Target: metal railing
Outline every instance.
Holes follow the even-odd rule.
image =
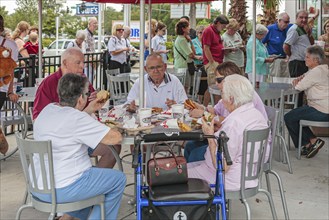
[[[108,53],[105,51],[97,53],[88,53],[84,54],[84,60],[85,65],[84,72],[88,77],[94,88],[104,88],[103,81],[104,83],[104,77],[106,77],[106,71],[108,64]],[[39,68],[38,61],[38,56],[34,55],[30,55],[30,57],[26,58],[19,58],[18,66],[15,70],[15,78],[17,78],[19,82],[23,82],[23,87],[33,87],[35,84],[36,78],[39,78],[38,73]],[[42,76],[39,77],[43,78],[51,74],[59,68],[61,64],[61,58],[60,54],[55,56],[42,56]]]

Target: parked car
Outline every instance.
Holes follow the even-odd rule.
[[[58,42],[58,54],[56,54],[56,40],[54,41],[46,48],[44,50],[43,56],[52,56],[61,55],[64,50],[67,49],[68,44],[76,39],[59,39]],[[107,50],[107,46],[103,40],[101,43],[101,49],[103,50]],[[55,63],[55,59],[46,59],[46,63],[54,64]],[[98,42],[96,39],[95,42],[96,48],[98,43]],[[58,63],[58,57],[56,60],[56,63]]]

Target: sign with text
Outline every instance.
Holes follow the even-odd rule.
[[[140,21],[130,21],[130,26],[131,30],[130,39],[131,42],[140,42]],[[112,27],[116,24],[122,24],[123,26],[124,22],[123,21],[117,20],[113,20],[112,23]]]
[[[187,16],[189,16],[190,6],[190,4],[171,4],[170,14],[170,18],[178,18],[182,17],[183,14]],[[209,19],[211,17],[210,4],[204,3],[197,3],[196,6],[196,18],[205,18]]]
[[[99,6],[98,4],[90,3],[86,3],[82,4],[77,4],[76,7],[76,15],[85,16],[83,15],[90,16],[97,16],[99,12]]]

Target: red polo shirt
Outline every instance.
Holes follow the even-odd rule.
[[[223,62],[224,54],[223,50],[221,49],[224,47],[223,45],[219,31],[215,28],[213,24],[212,24],[203,31],[202,37],[202,41],[203,51],[204,49],[204,45],[208,45],[210,47],[210,51],[213,57],[214,61],[221,63]],[[203,61],[204,65],[208,64],[210,62],[209,61],[205,55],[205,52],[203,52]]]
[[[62,76],[62,72],[60,67],[56,72],[45,78],[39,86],[37,90],[36,95],[34,102],[33,113],[33,119],[35,120],[43,109],[46,106],[51,103],[58,103],[59,101],[59,97],[57,91],[58,84],[59,80]],[[94,92],[95,90],[91,84],[89,84],[89,90],[90,92]],[[89,103],[89,100],[86,105],[86,107]]]

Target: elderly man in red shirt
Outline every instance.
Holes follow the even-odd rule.
[[[219,64],[223,62],[224,54],[223,48],[224,48],[220,33],[226,26],[229,22],[228,18],[224,15],[219,15],[213,22],[211,25],[204,30],[202,35],[203,57],[203,64],[205,65],[205,69],[207,73],[208,86],[215,84],[215,70]],[[206,92],[209,97],[208,89]]]
[[[80,49],[75,47],[66,49],[61,56],[61,67],[54,73],[44,79],[38,88],[34,102],[33,113],[33,119],[35,120],[44,107],[51,103],[59,103],[59,97],[57,92],[57,88],[59,80],[63,75],[70,73],[78,74],[83,75],[84,65],[84,56]],[[93,151],[90,150],[89,153],[92,156],[101,156],[101,157],[97,165],[98,167],[107,168],[112,168],[115,164],[116,161],[109,147],[104,145],[98,147]],[[90,95],[88,99],[86,106],[88,105],[90,101],[95,99],[97,93],[91,84],[89,84],[89,91]],[[115,146],[117,152],[120,153],[121,149],[120,144]]]

